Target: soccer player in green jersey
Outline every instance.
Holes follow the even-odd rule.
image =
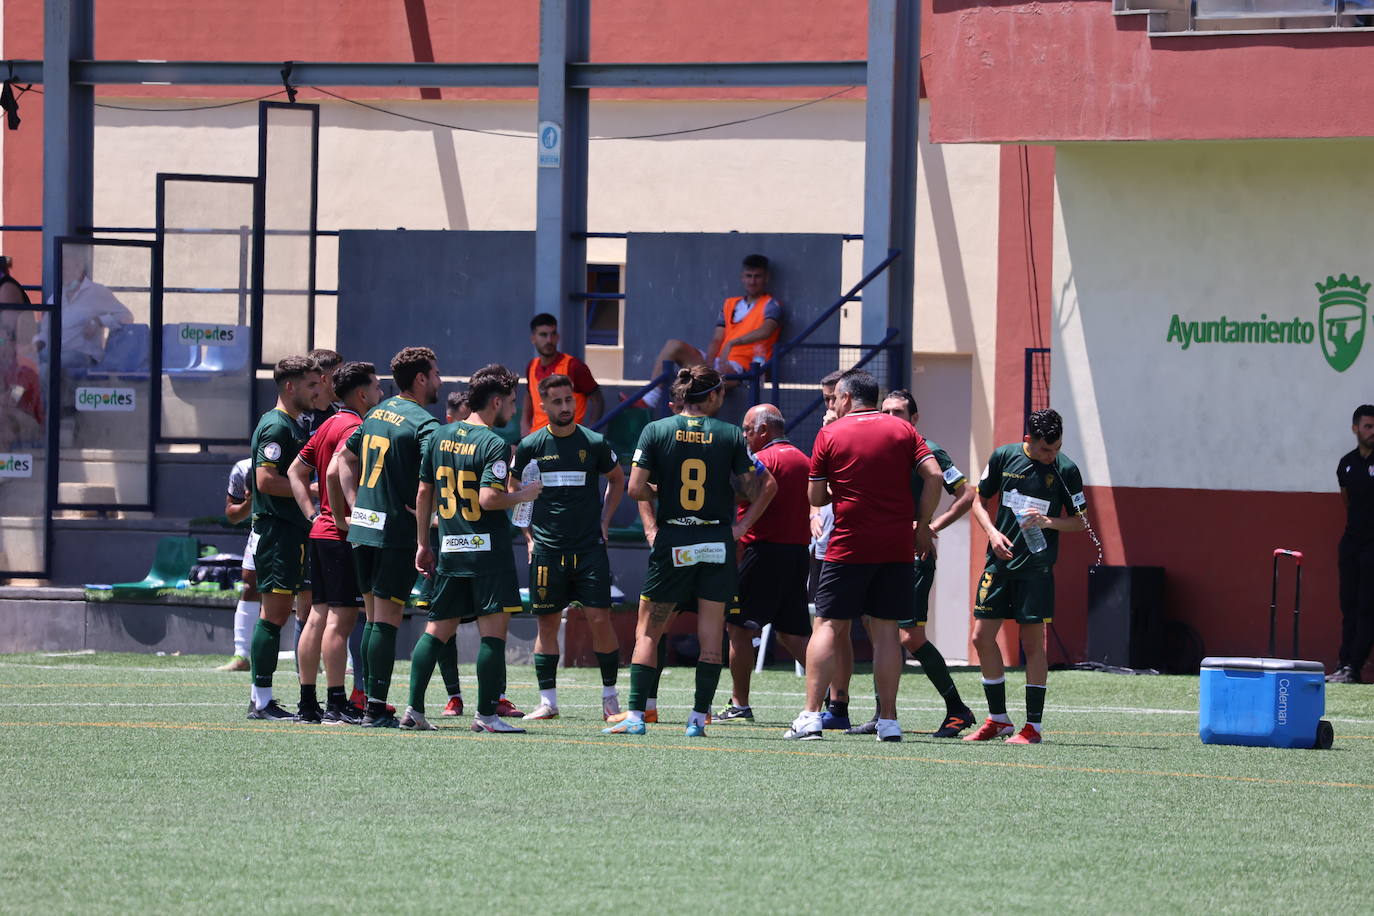
[[[631,671],[629,707],[627,718],[604,730],[608,734],[645,734],[644,711],[658,661],[658,641],[677,604],[695,600],[698,612],[699,653],[693,708],[686,729],[687,737],[702,737],[721,674],[725,605],[736,592],[735,544],[766,508],[777,485],[765,468],[756,471],[739,427],[714,419],[724,400],[721,376],[714,368],[702,365],[679,370],[672,393],[685,404],[680,414],[653,422],[644,429],[634,453],[628,495],[642,503],[657,500],[653,528],[645,531],[652,551],[640,604]],[[735,521],[737,495],[749,501],[749,510]]]
[[[558,636],[563,610],[573,601],[583,606],[603,683],[603,719],[620,712],[616,685],[619,663],[619,644],[610,619],[611,569],[605,545],[610,522],[624,490],[624,473],[609,442],[602,435],[575,423],[576,400],[571,377],[557,373],[541,380],[536,388],[549,424],[523,438],[516,448],[513,473],[520,480],[528,463],[536,462],[544,488],[541,498],[534,504],[532,522],[527,531],[529,555],[531,602],[538,621],[534,663],[541,703],[523,718],[534,720],[558,718],[557,671],[560,655]],[[603,475],[608,483],[603,504],[600,483]]]
[[[1059,413],[1048,408],[1031,414],[1024,441],[1001,446],[993,452],[978,484],[979,499],[973,504],[973,516],[988,535],[987,562],[979,583],[974,612],[976,620],[973,641],[978,654],[990,717],[965,741],[985,741],[1008,736],[1007,744],[1040,744],[1048,668],[1044,625],[1052,620],[1054,605],[1053,565],[1056,559],[1059,533],[1086,531],[1086,501],[1078,467],[1061,453],[1063,424]],[[1014,619],[1020,626],[1020,638],[1026,661],[1026,696],[1027,724],[1016,735],[1006,707],[1005,668],[997,636],[1003,620]],[[1033,528],[1043,535],[1044,549],[1033,551],[1026,533]],[[989,511],[995,496],[999,502],[995,525]]]
[[[250,646],[252,694],[248,719],[287,720],[295,718],[274,700],[271,688],[280,649],[281,629],[293,612],[295,596],[302,590],[309,523],[294,499],[289,479],[284,473],[306,442],[306,434],[297,421],[302,412],[314,407],[321,376],[316,363],[305,356],[286,357],[276,364],[273,376],[279,393],[276,405],[259,420],[251,440],[252,472],[249,477],[256,548],[257,583],[261,596],[261,609]]]
[[[416,580],[414,564],[415,499],[421,460],[430,439],[440,423],[426,408],[437,401],[442,382],[433,350],[425,347],[406,347],[391,362],[392,377],[401,393],[379,403],[344,443],[329,471],[332,487],[337,465],[340,496],[349,508],[345,523],[367,618],[363,638],[368,706],[362,724],[366,727],[397,727],[399,722],[386,703],[395,660],[397,632]],[[348,493],[344,481],[356,481],[356,490]],[[330,489],[331,509],[337,494]]]
[[[481,639],[477,661],[478,703],[472,731],[490,733],[521,733],[525,730],[506,724],[496,713],[506,674],[505,649],[508,615],[522,610],[507,509],[537,498],[543,487],[538,482],[521,489],[508,472],[509,446],[492,428],[508,425],[515,412],[518,377],[502,365],[489,365],[472,374],[469,385],[470,418],[441,427],[430,440],[421,467],[412,531],[414,567],[425,575],[439,577],[431,593],[428,622],[412,656],[410,705],[400,725],[405,729],[433,730],[424,717],[424,694],[441,650],[462,620],[476,617]],[[430,516],[438,509],[440,546],[437,559],[430,545]]]

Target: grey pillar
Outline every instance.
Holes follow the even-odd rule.
[[[579,234],[586,232],[587,209],[588,90],[570,88],[567,63],[587,60],[590,40],[589,0],[541,0],[538,114],[542,134],[538,143],[536,242],[535,247],[535,300],[530,314],[547,311],[558,316],[562,350],[580,358],[585,356],[585,302],[571,296],[586,289],[586,242]],[[544,142],[550,138],[544,125],[553,125],[562,138],[557,155]]]
[[[863,263],[866,272],[882,261],[890,249],[900,249],[903,255],[863,291],[862,314],[863,343],[870,344],[882,340],[890,327],[900,331],[901,358],[894,374],[903,384],[910,384],[912,348],[916,171],[919,100],[920,0],[869,0]]]
[[[43,176],[43,293],[46,300],[61,282],[53,273],[53,239],[92,225],[94,86],[73,84],[71,61],[94,58],[93,0],[45,0],[43,74],[44,145]]]

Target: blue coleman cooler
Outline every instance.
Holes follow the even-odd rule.
[[[1333,738],[1331,724],[1322,719],[1325,709],[1324,666],[1314,661],[1248,657],[1207,657],[1202,662],[1200,684],[1200,736],[1202,743],[1287,748],[1330,748]]]

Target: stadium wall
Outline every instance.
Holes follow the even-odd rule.
[[[1149,36],[1145,16],[1114,16],[1111,3],[1100,0],[1009,0],[930,0],[924,21],[923,64],[929,95],[937,101],[932,135],[939,142],[1000,142],[1354,137],[1374,135],[1374,110],[1356,102],[1374,92],[1374,47],[1363,33],[1310,33]]]
[[[1058,147],[1054,243],[1054,363],[1051,400],[1066,416],[1065,452],[1080,463],[1108,563],[1166,566],[1169,615],[1197,628],[1211,654],[1253,653],[1265,650],[1272,549],[1285,546],[1305,552],[1304,655],[1334,663],[1339,630],[1334,551],[1344,522],[1334,475],[1338,458],[1352,447],[1349,418],[1355,405],[1369,401],[1374,352],[1364,345],[1370,316],[1350,287],[1356,274],[1374,279],[1367,210],[1374,182],[1363,165],[1374,151],[1374,141],[1071,145]],[[1062,625],[1070,626],[1086,603],[1085,567],[1094,557],[1086,538],[1076,538],[1060,560]],[[1318,287],[1348,276],[1325,305]],[[1280,591],[1285,616],[1292,599],[1291,570]]]

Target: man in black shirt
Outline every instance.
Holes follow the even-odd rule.
[[[1326,678],[1329,683],[1360,683],[1362,670],[1374,644],[1374,405],[1365,404],[1356,409],[1352,418],[1352,430],[1357,440],[1357,448],[1341,457],[1337,470],[1338,482],[1347,513],[1347,521],[1338,549],[1339,597],[1342,616],[1342,634],[1338,669]]]

